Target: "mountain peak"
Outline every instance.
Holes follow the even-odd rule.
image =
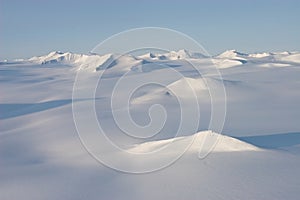
[[[219,58],[225,58],[236,59],[240,59],[244,57],[246,57],[249,55],[245,53],[242,53],[234,49],[230,50],[226,50],[226,51],[222,53],[217,56]]]

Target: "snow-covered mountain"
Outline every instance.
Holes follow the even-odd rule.
[[[246,61],[250,61],[256,62],[254,61],[271,62],[283,62],[300,63],[300,53],[298,52],[290,52],[286,51],[282,52],[271,52],[253,53],[249,54],[245,53],[242,53],[235,50],[228,50],[216,56],[215,57],[215,58],[226,59],[236,60],[248,62]]]
[[[182,49],[178,51],[171,51],[167,53],[157,54],[159,53],[151,53],[151,52],[137,57],[144,59],[159,60],[173,60],[190,59],[198,59],[205,58],[209,57],[202,54],[203,53],[189,51],[185,49]]]
[[[79,63],[84,61],[90,57],[96,57],[99,59],[104,56],[110,55],[114,55],[113,54],[102,55],[92,54],[77,54],[68,52],[64,53],[60,51],[53,51],[55,52],[50,52],[48,55],[38,56],[33,57],[27,60],[29,61],[38,63],[42,64],[57,63],[61,62],[72,63]],[[183,49],[182,50],[176,51],[171,51],[167,53],[161,54],[154,53],[150,52],[146,54],[139,56],[136,57],[136,59],[151,59],[170,60],[191,59],[197,59],[204,58],[208,57],[202,54],[197,52],[193,52]],[[115,54],[114,54],[115,57],[120,56],[121,56],[122,55]]]
[[[200,53],[188,51],[183,49],[178,51],[171,51],[167,53],[159,54],[150,52],[140,56],[112,54],[99,55],[95,54],[77,54],[68,52],[64,53],[59,51],[52,52],[47,55],[41,56],[37,56],[27,59],[17,60],[17,62],[30,62],[44,65],[51,64],[57,64],[73,66],[77,70],[98,71],[104,69],[111,68],[119,63],[124,67],[119,67],[119,70],[127,70],[134,69],[134,66],[149,63],[157,63],[170,61],[174,62],[184,60],[191,60],[195,62],[203,60],[210,60],[217,68],[226,68],[243,65],[249,63],[261,63],[261,67],[268,66],[288,66],[300,63],[300,52],[284,52],[262,53],[251,53],[253,54],[242,53],[235,50],[228,50],[218,55],[210,57],[204,55]],[[4,64],[8,62],[3,62]]]
[[[102,55],[92,54],[81,54],[69,53],[71,52],[64,53],[59,51],[55,51],[43,56],[33,57],[27,60],[30,62],[36,63],[44,65],[51,64],[55,64],[68,65],[76,67],[77,70],[82,70],[97,71],[103,69],[109,68],[116,64],[115,60],[119,59],[119,62],[130,62],[131,60],[133,63],[136,59],[133,57],[129,55],[124,55],[120,57],[119,55],[109,54]]]
[[[245,58],[249,57],[249,54],[239,52],[236,50],[228,50],[216,56],[216,58],[220,58],[235,59],[240,59],[244,60]]]

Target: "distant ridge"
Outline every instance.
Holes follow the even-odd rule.
[[[165,53],[157,53],[149,52],[143,55],[137,56],[129,55],[131,54],[122,55],[110,53],[111,54],[100,55],[95,53],[83,54],[78,54],[69,52],[53,51],[46,55],[39,56],[35,56],[29,59],[18,59],[11,62],[6,60],[1,62],[0,63],[1,64],[20,63],[27,62],[45,65],[51,64],[72,66],[76,70],[98,71],[111,68],[114,66],[120,65],[119,70],[130,70],[133,66],[149,63],[183,60],[188,60],[195,61],[203,59],[211,59],[211,61],[217,68],[227,68],[246,64],[250,62],[258,64],[263,67],[281,67],[300,64],[300,52],[266,52],[249,54],[240,52],[236,50],[228,50],[222,53],[212,57],[206,56],[198,52],[187,51],[185,48],[178,51],[172,51]],[[122,64],[126,64],[125,68],[120,66]]]

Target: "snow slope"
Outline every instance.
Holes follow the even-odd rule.
[[[202,145],[204,140],[207,139],[209,140],[210,137],[217,137],[218,141],[216,145],[212,150],[212,152],[225,152],[248,151],[259,151],[260,148],[234,138],[216,133],[211,131],[203,131],[190,136],[172,138],[172,139],[153,141],[139,144],[129,150],[130,152],[139,153],[147,153],[155,151],[167,145],[171,145],[173,147],[169,149],[169,153],[175,152],[181,146],[185,145],[185,140],[193,140],[191,145],[185,153],[193,153],[201,151]]]
[[[185,51],[159,55],[150,53],[142,56],[109,54],[105,55],[90,55],[56,52],[44,56],[21,60],[0,62],[0,200],[27,199],[79,199],[256,199],[260,200],[279,199],[298,199],[300,182],[300,144],[299,127],[300,111],[299,53],[295,52],[264,53],[250,54],[228,51],[223,54],[209,58]],[[84,137],[90,137],[99,155],[111,162],[132,169],[144,167],[149,169],[170,160],[165,166],[154,172],[142,174],[123,173],[107,166],[92,157],[82,144]],[[214,124],[210,124],[210,119],[219,116],[212,116],[213,110],[221,110],[223,101],[218,92],[222,90],[222,83],[226,90],[226,115],[224,127],[220,133],[216,133]],[[132,136],[125,133],[116,122],[113,115],[130,113],[131,119],[146,131],[138,131]],[[199,112],[199,123],[196,130],[193,129],[194,115],[185,116],[186,130],[179,132],[182,112],[192,113]],[[85,130],[79,137],[74,120],[74,106]],[[91,104],[95,109],[93,115],[97,120],[96,127],[100,126],[106,134],[101,140],[89,111]],[[155,134],[146,130],[149,124],[156,123],[160,125],[163,120],[163,128]],[[79,72],[77,90],[83,92],[83,98],[73,96],[74,81]],[[154,155],[144,162],[132,159],[137,154],[146,155],[154,151]],[[115,149],[107,148],[107,138],[119,148],[132,153],[128,155]],[[150,84],[135,88],[142,81],[149,83],[158,82],[163,84]],[[210,150],[212,146],[212,152],[204,157],[198,156],[203,151]],[[199,106],[199,111],[192,105],[194,98],[193,91]],[[215,66],[220,70],[221,78],[215,73]],[[127,120],[127,115],[120,115],[121,120]],[[95,96],[86,96],[91,90]],[[116,107],[112,107],[112,100],[116,101]],[[184,104],[180,106],[178,100],[182,100]],[[162,107],[151,107],[158,104]],[[164,149],[162,153],[155,152]]]

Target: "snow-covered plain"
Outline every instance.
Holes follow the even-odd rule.
[[[300,199],[300,123],[300,52],[283,52],[248,54],[232,50],[213,57],[208,57],[198,53],[182,50],[162,54],[149,53],[141,56],[111,54],[103,55],[87,55],[57,52],[52,52],[48,55],[21,60],[1,62],[0,67],[0,200],[26,199],[189,199]],[[138,166],[151,169],[156,164],[184,151],[184,155],[164,168],[150,173],[134,174],[121,172],[110,168],[96,161],[83,146],[76,129],[72,107],[77,106],[77,113],[87,129],[93,126],[85,106],[92,102],[95,106],[96,116],[100,125],[108,138],[121,148],[133,154],[146,154],[171,145],[165,151],[141,163],[131,162],[125,157],[102,147],[103,141],[94,140],[106,158],[110,158],[126,168]],[[150,84],[137,89],[128,101],[132,119],[140,126],[145,126],[152,120],[158,124],[162,120],[150,119],[148,111],[151,105],[160,104],[165,107],[167,116],[164,126],[155,136],[146,131],[130,137],[122,132],[114,120],[114,114],[123,113],[127,93],[126,89],[139,80],[152,80],[154,76],[158,80],[163,80],[166,86]],[[192,103],[192,96],[188,95],[191,87],[200,106],[199,115],[200,119],[197,130],[176,135],[179,125],[181,113],[177,100],[183,98],[185,102]],[[226,91],[226,117],[222,133],[215,133],[214,127],[209,124],[212,112],[211,94],[222,90],[224,84]],[[78,72],[80,81],[76,89],[83,92],[92,89],[91,85],[102,76],[95,91],[95,98],[72,99],[74,82]],[[211,153],[204,158],[199,159],[199,153],[203,139],[218,138]],[[214,109],[221,108],[225,100],[215,94]],[[125,80],[117,94],[113,94],[114,88],[121,78]],[[222,79],[213,72],[216,66],[220,72]],[[194,110],[188,104],[180,108],[186,110]],[[113,95],[117,95],[113,109],[111,102]],[[173,76],[172,70],[179,72],[181,76]],[[92,133],[88,132],[80,133],[81,138]],[[201,74],[192,67],[190,63],[197,67]]]

